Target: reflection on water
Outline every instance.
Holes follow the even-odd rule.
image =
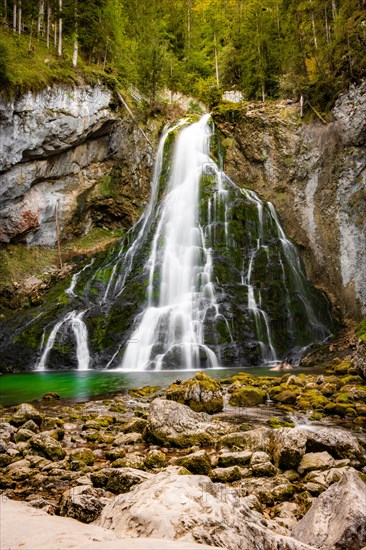
[[[139,387],[150,385],[166,387],[177,378],[185,380],[195,375],[194,371],[181,371],[176,370],[170,371],[150,372],[146,371],[134,372],[88,371],[48,372],[47,371],[23,374],[0,375],[0,404],[6,406],[39,399],[47,392],[58,392],[61,397],[78,401],[83,401],[100,396],[126,391],[132,387]],[[208,373],[213,378],[223,378],[243,372],[255,375],[283,376],[282,372],[274,372],[264,367],[253,367],[246,369],[210,369]],[[314,373],[316,371],[306,369],[307,374]],[[301,372],[300,369],[296,369],[296,373]]]

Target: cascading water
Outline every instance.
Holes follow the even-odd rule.
[[[211,276],[212,269],[211,250],[206,247],[204,234],[199,223],[198,210],[199,184],[204,163],[211,163],[209,156],[209,142],[210,130],[208,124],[209,114],[198,122],[183,129],[178,137],[172,163],[173,169],[168,185],[167,194],[164,200],[148,263],[149,269],[148,306],[139,319],[134,336],[140,343],[129,342],[120,368],[142,370],[149,368],[160,370],[164,362],[174,362],[187,369],[198,369],[204,358],[208,367],[218,367],[218,361],[214,352],[204,344],[203,323],[208,308],[215,305],[215,296]]]
[[[79,369],[98,368],[129,370],[191,369],[256,365],[270,362],[290,356],[298,358],[308,346],[329,336],[332,323],[326,298],[306,280],[296,248],[285,236],[272,203],[264,203],[252,190],[238,188],[210,156],[211,142],[217,139],[208,114],[190,125],[186,119],[164,130],[160,143],[153,177],[150,201],[142,217],[119,243],[95,258],[73,276],[68,288],[61,293],[58,303],[36,312],[33,319],[15,330],[17,344],[31,340],[36,342],[39,356],[35,368],[67,368],[76,364]]]

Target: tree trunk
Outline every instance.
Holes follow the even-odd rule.
[[[39,0],[38,20],[37,27],[37,36],[39,36],[43,28],[44,14],[44,0]]]
[[[78,5],[77,0],[74,0],[74,41],[73,58],[72,62],[74,67],[78,66],[77,65],[78,59]]]
[[[336,0],[332,0],[332,12],[333,20],[335,20],[337,16],[337,11]]]
[[[188,58],[190,57],[191,41],[191,0],[187,0],[187,42]]]
[[[51,8],[48,2],[47,7],[47,26],[46,35],[47,49],[49,49],[50,45],[50,33],[51,15]]]
[[[325,7],[325,21],[326,39],[327,45],[329,45],[330,41],[330,30],[328,22],[327,7],[326,5]]]
[[[13,31],[16,32],[17,24],[17,1],[15,0],[13,3]]]
[[[57,35],[58,37],[57,22],[55,18],[54,25],[54,46],[57,50]]]
[[[4,0],[4,18],[7,23],[8,10],[7,12],[7,0]]]
[[[312,10],[311,12],[312,27],[313,33],[313,37],[315,49],[318,49],[318,43],[316,33],[315,22],[315,18],[314,13]],[[312,4],[312,0],[309,0],[310,4],[311,6]]]
[[[32,49],[32,42],[33,26],[33,19],[32,17],[31,24],[31,28],[29,40],[28,51],[30,52]]]
[[[217,50],[216,33],[214,36],[214,41],[215,47],[214,45],[215,61],[216,80],[216,81],[218,88],[220,84],[219,80],[219,76],[218,59]]]
[[[18,0],[18,33],[21,34],[22,28],[22,0]]]
[[[61,56],[62,56],[62,0],[59,0],[59,7],[60,15],[59,13],[58,32],[58,55]]]

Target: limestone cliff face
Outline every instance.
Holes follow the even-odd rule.
[[[218,111],[214,116],[215,121],[224,135],[224,143],[226,147],[225,170],[238,184],[250,187],[275,204],[287,234],[298,244],[310,279],[325,290],[341,309],[344,315],[357,319],[366,313],[366,81],[359,86],[351,88],[348,93],[340,97],[333,111],[333,122],[327,125],[299,123],[299,106],[279,102],[262,106],[258,104],[247,104],[242,107]]]
[[[121,118],[116,112],[111,91],[101,86],[72,87],[53,87],[36,94],[30,92],[19,99],[11,102],[0,101],[0,243],[23,241],[29,244],[50,245],[55,244],[55,212],[58,204],[62,238],[69,238],[73,234],[84,234],[95,224],[111,227],[129,227],[136,218],[149,192],[149,178],[152,160],[150,151],[138,130],[128,118]]]

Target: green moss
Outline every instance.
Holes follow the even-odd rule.
[[[208,475],[211,469],[211,462],[207,454],[199,452],[193,454],[182,457],[176,460],[174,464],[180,465],[184,467],[193,474]]]
[[[166,393],[167,399],[173,400],[186,405],[196,412],[205,412],[212,414],[223,411],[223,398],[220,383],[201,371],[190,379],[182,383],[174,383],[167,388]]]
[[[289,427],[294,428],[295,426],[295,424],[291,421],[287,421],[281,418],[273,417],[268,420],[267,423],[269,426],[275,429],[283,427]]]
[[[231,396],[229,402],[230,405],[244,407],[249,407],[258,405],[265,402],[266,398],[266,392],[257,388],[250,386],[244,386],[239,389],[235,390]]]
[[[128,394],[134,398],[138,398],[150,396],[155,393],[159,391],[161,388],[161,386],[145,386],[141,388],[131,388],[128,390]]]
[[[81,462],[85,465],[93,465],[95,460],[95,457],[93,453],[90,449],[84,448],[79,448],[81,449],[76,449],[71,452],[69,458],[70,462],[75,461],[79,463]]]
[[[366,317],[365,317],[356,328],[356,334],[360,340],[361,339],[365,344],[366,342]]]
[[[166,454],[159,450],[153,450],[149,451],[144,461],[144,464],[147,469],[153,469],[166,467],[167,462]]]

